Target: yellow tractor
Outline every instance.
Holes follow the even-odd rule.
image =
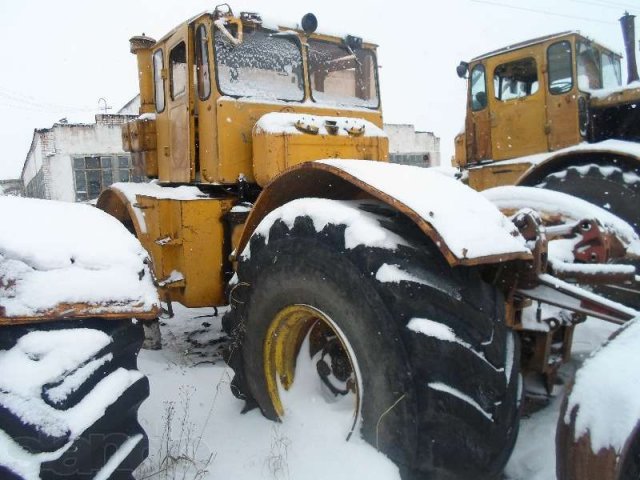
[[[458,75],[468,79],[467,108],[464,132],[456,136],[454,163],[468,174],[468,185],[477,190],[485,190],[496,186],[513,185],[545,188],[577,196],[602,207],[629,222],[636,231],[640,231],[640,111],[640,93],[635,56],[634,16],[626,14],[621,18],[628,59],[628,87],[622,87],[621,56],[576,32],[565,32],[515,44],[477,57],[458,66]],[[640,303],[640,289],[636,286],[602,287],[610,296],[636,306]]]
[[[131,38],[131,51],[138,57],[141,115],[123,128],[123,143],[146,176],[157,180],[148,184],[115,184],[100,195],[97,205],[123,222],[150,253],[160,298],[193,307],[231,305],[222,322],[230,340],[224,357],[235,373],[231,387],[236,396],[274,421],[305,405],[290,403],[292,390],[312,386],[349,409],[342,431],[346,440],[357,434],[393,460],[405,477],[494,479],[505,465],[517,437],[521,397],[521,366],[552,376],[558,360],[569,358],[572,327],[587,314],[622,324],[638,312],[593,295],[547,274],[547,241],[538,214],[529,210],[516,212],[513,223],[488,200],[451,177],[427,169],[387,164],[388,140],[383,131],[375,45],[354,35],[334,36],[316,33],[317,19],[308,13],[298,25],[269,24],[255,13],[234,14],[226,4],[184,22],[158,41],[144,36]],[[638,237],[615,218],[607,225],[587,221],[589,228],[568,229],[557,235],[580,243],[587,229],[593,234],[582,250],[615,244],[618,251],[638,250]],[[533,300],[572,310],[561,321],[530,331],[523,314]],[[602,276],[633,276],[633,270],[605,270]],[[589,274],[567,265],[565,278]]]

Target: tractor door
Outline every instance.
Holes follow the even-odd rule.
[[[465,127],[466,136],[467,156],[468,162],[476,162],[482,160],[491,159],[491,128],[488,104],[486,74],[485,67],[483,64],[477,64],[471,70],[469,84],[469,94]]]
[[[550,45],[547,49],[547,118],[548,148],[550,152],[579,143],[581,139],[579,128],[578,101],[579,96],[576,91],[571,42],[567,40],[561,40]]]
[[[170,157],[169,168],[169,182],[189,182],[195,179],[195,157],[194,98],[192,85],[194,85],[193,72],[193,53],[192,30],[187,25],[178,29],[167,42],[168,59],[168,92],[167,105],[169,120],[168,152]]]
[[[547,139],[545,131],[546,116],[545,107],[545,96],[541,88],[540,62],[531,52],[526,51],[506,58],[502,56],[493,58],[487,65],[490,75],[489,94],[492,156],[494,160],[508,159],[547,151]]]

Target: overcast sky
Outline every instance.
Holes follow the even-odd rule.
[[[461,130],[464,121],[465,85],[454,73],[458,62],[515,42],[546,34],[576,29],[621,53],[623,46],[618,19],[626,10],[640,15],[632,0],[531,0],[363,1],[325,0],[319,3],[287,0],[244,0],[230,3],[235,12],[256,11],[294,24],[309,10],[318,17],[320,31],[352,33],[379,44],[379,60],[384,120],[388,123],[413,123],[418,130],[432,131],[440,137],[444,162],[452,155],[454,135]],[[162,1],[158,0],[115,0],[97,2],[84,0],[35,0],[23,2],[0,0],[0,40],[3,47],[0,83],[0,178],[18,178],[35,128],[46,128],[65,116],[70,121],[93,122],[93,115],[99,112],[99,98],[105,98],[113,113],[136,94],[138,89],[135,59],[128,51],[128,38],[143,32],[158,39],[176,25],[197,13],[214,8],[215,3],[201,0]]]

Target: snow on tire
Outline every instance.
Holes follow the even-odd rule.
[[[295,305],[312,308],[337,327],[335,331],[346,340],[357,364],[361,383],[359,414],[362,437],[398,464],[404,478],[494,478],[502,469],[514,446],[519,420],[519,345],[504,323],[504,299],[498,290],[483,281],[477,268],[451,268],[437,251],[407,219],[379,204],[303,199],[290,203],[286,210],[302,212],[297,216],[273,211],[258,228],[238,264],[238,280],[230,294],[231,308],[223,320],[223,327],[233,337],[225,358],[236,374],[231,386],[235,395],[247,401],[247,409],[257,405],[267,418],[279,417],[270,388],[274,382],[264,378],[267,345],[273,341],[273,324],[282,312]],[[326,219],[330,213],[341,220],[334,223]],[[277,335],[289,334],[281,328]]]
[[[0,326],[0,477],[14,479],[43,479],[65,478],[84,479],[131,478],[131,472],[146,458],[148,447],[147,438],[137,420],[138,406],[149,394],[148,380],[137,369],[137,357],[143,338],[141,325],[128,320],[110,320],[88,319],[15,326]]]

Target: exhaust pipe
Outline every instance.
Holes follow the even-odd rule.
[[[636,61],[635,44],[635,16],[626,12],[619,20],[622,27],[627,62],[628,76],[628,83],[631,83],[639,79]]]

